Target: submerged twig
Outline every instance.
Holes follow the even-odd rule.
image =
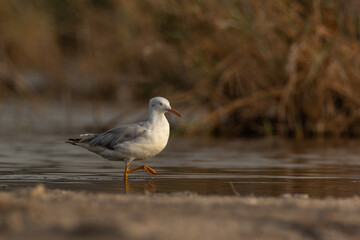
[[[229,182],[231,188],[233,192],[236,196],[240,196],[240,194],[236,189],[234,186],[235,185],[231,182]]]

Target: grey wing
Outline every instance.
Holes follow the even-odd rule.
[[[141,136],[145,133],[146,129],[142,124],[143,123],[138,123],[136,124],[128,124],[119,126],[112,129],[104,133],[98,135],[90,141],[90,146],[100,146],[105,147],[110,149],[114,149],[114,147],[116,144],[124,142],[133,140]]]

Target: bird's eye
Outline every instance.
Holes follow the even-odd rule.
[[[160,103],[161,106],[163,106],[163,103]]]

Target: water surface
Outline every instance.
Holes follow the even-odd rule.
[[[167,147],[160,155],[148,160],[134,162],[131,167],[147,164],[157,171],[158,175],[152,176],[143,171],[129,174],[129,182],[125,188],[122,176],[124,167],[122,162],[110,162],[84,149],[63,143],[67,136],[49,135],[30,135],[22,136],[1,136],[0,145],[0,190],[5,191],[26,187],[32,187],[39,183],[43,184],[48,188],[83,191],[120,193],[125,191],[132,192],[150,192],[165,193],[189,191],[201,194],[233,195],[278,196],[286,194],[297,194],[314,197],[345,197],[360,195],[360,141],[331,140],[291,141],[282,139],[248,140],[219,140],[184,138],[171,138]]]

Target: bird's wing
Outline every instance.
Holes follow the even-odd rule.
[[[127,124],[116,127],[107,131],[107,132],[100,134],[93,138],[90,142],[90,146],[100,146],[105,147],[110,149],[114,149],[114,146],[117,144],[122,143],[127,141],[131,141],[145,134],[146,129],[143,125],[142,123],[138,123],[134,124]]]

